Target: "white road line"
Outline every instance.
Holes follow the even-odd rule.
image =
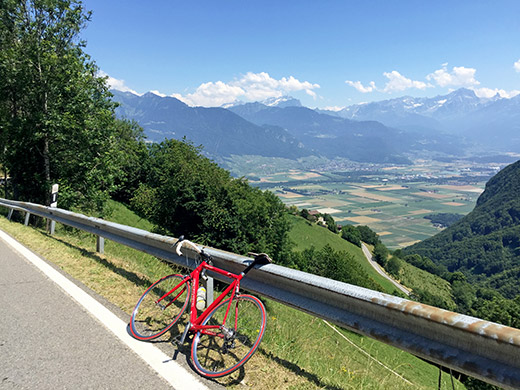
[[[175,388],[180,389],[209,389],[188,371],[156,347],[148,343],[138,341],[131,337],[127,331],[127,324],[125,323],[109,310],[57,271],[36,255],[4,232],[0,229],[0,238],[4,240],[7,244],[33,264],[97,319],[125,344],[136,353],[163,378]]]

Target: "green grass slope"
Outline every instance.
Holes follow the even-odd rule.
[[[218,380],[220,384],[232,389],[378,389],[426,389],[437,388],[439,372],[438,368],[402,351],[369,338],[330,326],[322,320],[273,301],[264,299],[268,313],[266,334],[258,351],[247,364],[244,370]],[[50,237],[42,230],[29,227],[0,218],[0,229],[6,231],[24,244],[124,310],[129,314],[138,298],[151,282],[171,271],[170,267],[153,257],[106,240],[104,255],[95,254],[95,240],[93,235],[69,229],[57,224],[56,234]],[[108,220],[146,229],[152,226],[121,205],[112,204],[114,212]],[[444,373],[440,389],[452,389],[450,377]],[[331,239],[330,244],[339,249],[344,249],[343,244]],[[317,228],[306,232],[319,234],[327,229]],[[455,380],[455,389],[465,389],[459,382]],[[167,340],[162,340],[167,345],[171,345]]]
[[[313,245],[316,249],[320,249],[328,244],[336,251],[345,251],[351,254],[355,260],[368,275],[372,279],[381,286],[384,292],[391,294],[395,293],[396,289],[392,283],[377,273],[369,263],[360,248],[343,239],[338,235],[333,233],[326,228],[311,223],[301,217],[290,215],[292,227],[288,235],[295,245],[294,250],[301,251],[309,248]]]
[[[292,227],[289,234],[291,239],[295,245],[295,250],[300,251],[309,248],[313,246],[319,249],[328,244],[334,249],[345,251],[351,254],[355,260],[370,277],[379,284],[386,293],[400,295],[392,283],[375,271],[369,263],[360,248],[341,238],[341,236],[333,233],[327,229],[311,223],[303,218],[291,215],[291,219]],[[446,281],[439,277],[405,262],[401,261],[401,268],[399,272],[399,282],[407,287],[411,289],[419,289],[428,294],[437,298],[444,303],[444,307],[455,310],[456,306],[451,291],[451,285]]]
[[[447,281],[433,274],[402,261],[399,273],[399,279],[400,283],[416,291],[421,290],[434,297],[435,297],[443,303],[443,307],[453,311],[456,311],[456,304],[453,298],[451,284]]]

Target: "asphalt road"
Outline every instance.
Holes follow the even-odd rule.
[[[386,278],[388,280],[401,291],[408,296],[409,294],[410,296],[410,291],[396,281],[387,274],[386,273],[377,262],[373,260],[373,256],[372,255],[364,243],[362,243],[362,251],[372,267],[382,276]]]
[[[0,322],[0,389],[174,389],[167,375],[162,376],[147,363],[140,354],[123,342],[125,335],[117,337],[107,324],[102,323],[89,309],[82,306],[58,285],[31,262],[10,247],[2,238],[6,234],[0,231]],[[172,372],[172,366],[166,364],[176,364],[159,353],[153,357],[159,366],[166,366],[165,374]],[[198,379],[189,378],[185,385],[176,385],[175,388],[206,388]],[[126,332],[125,322],[116,318],[115,323],[120,331]],[[139,348],[158,349],[149,343],[136,342]]]

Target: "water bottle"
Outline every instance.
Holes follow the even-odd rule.
[[[197,291],[197,299],[196,306],[198,310],[202,310],[205,309],[206,303],[206,289],[202,286],[200,286]]]

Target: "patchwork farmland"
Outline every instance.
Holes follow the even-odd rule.
[[[331,214],[338,224],[367,225],[379,234],[383,242],[390,248],[395,249],[405,247],[435,234],[441,230],[424,217],[432,214],[445,213],[467,214],[474,208],[477,198],[482,192],[492,169],[498,170],[485,165],[481,171],[473,167],[470,171],[466,165],[453,168],[439,163],[423,164],[404,167],[379,167],[368,170],[338,170],[334,171],[302,170],[292,169],[259,177],[249,176],[251,184],[273,191],[286,205]]]

